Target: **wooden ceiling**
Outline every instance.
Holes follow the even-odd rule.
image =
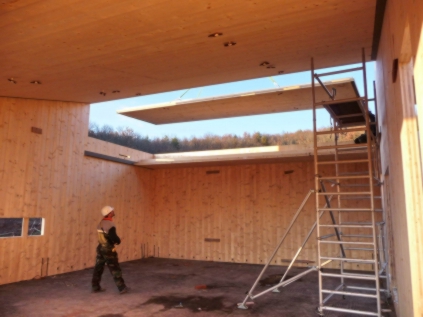
[[[160,154],[156,154],[149,158],[143,159],[135,163],[135,165],[152,169],[197,166],[208,166],[231,165],[281,162],[288,161],[308,161],[313,160],[314,153],[313,146],[295,145],[284,145],[282,146],[273,146],[216,150],[172,153]],[[319,160],[323,161],[328,160],[333,160],[334,152],[333,148],[328,150],[319,151]],[[352,158],[357,159],[363,157],[363,153],[351,152],[347,154],[339,154],[343,158]],[[349,144],[352,142],[343,142],[340,144]]]
[[[366,49],[366,56],[370,59],[373,35],[376,0],[275,0],[269,1],[247,0],[216,0],[212,1],[194,0],[122,0],[118,1],[104,0],[2,0],[0,4],[0,96],[87,102],[91,103],[207,85],[308,70],[310,66],[310,57],[314,57],[317,68],[360,62],[362,46]],[[220,37],[209,37],[210,33],[223,33]],[[233,46],[223,46],[229,42],[236,42]],[[42,84],[30,84],[37,80]],[[259,66],[264,62],[269,62],[264,66]]]
[[[311,85],[299,85],[287,87],[221,96],[217,97],[196,99],[185,101],[176,101],[148,106],[135,107],[119,110],[117,113],[154,124],[162,124],[234,117],[295,111],[312,109],[312,97]],[[336,98],[339,99],[354,98],[359,96],[354,80],[350,78],[348,79],[338,80],[324,83],[331,92],[334,87],[337,93]],[[316,88],[316,101],[330,100],[328,96],[321,86],[317,83]]]

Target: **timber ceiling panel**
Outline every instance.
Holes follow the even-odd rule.
[[[136,107],[119,110],[117,113],[154,124],[162,124],[234,117],[285,112],[312,109],[312,91],[310,85],[302,85],[281,88],[264,90],[209,98],[204,98],[185,101],[177,101],[147,106]],[[358,94],[354,80],[350,78],[348,79],[338,80],[324,83],[331,92],[334,87],[337,93],[336,99],[342,99],[358,97]],[[329,100],[328,96],[321,86],[317,83],[316,88],[316,101]]]
[[[301,145],[287,145],[281,146],[272,146],[248,148],[203,151],[156,154],[151,158],[140,160],[135,165],[154,169],[174,167],[203,166],[216,166],[221,165],[266,163],[288,161],[304,161],[313,160],[313,147]],[[333,160],[334,150],[323,150],[319,155],[319,160],[323,161],[328,160]],[[363,153],[351,152],[347,154],[340,154],[340,158],[345,158],[354,159],[363,158]],[[351,144],[351,142],[343,142],[340,144]]]
[[[84,1],[80,0],[2,0],[0,4],[0,96],[88,102],[97,102],[200,86],[275,75],[281,72],[288,73],[309,70],[310,57],[314,55],[317,68],[360,62],[361,48],[365,47],[368,59],[371,52],[376,1],[362,0],[349,1],[341,0],[278,0],[268,1],[246,0],[216,0],[212,1],[194,0],[123,0],[119,1],[101,0]],[[211,38],[207,35],[221,31],[223,36]],[[227,48],[222,44],[233,41],[237,43]],[[269,62],[270,68],[258,65],[265,61]],[[29,84],[39,80],[41,84]]]

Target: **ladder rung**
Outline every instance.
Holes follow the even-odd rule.
[[[328,225],[330,224],[326,224],[324,225],[320,225],[320,227],[341,228],[373,228],[373,226],[371,225],[364,224],[360,225],[358,224],[352,225],[354,224],[349,225],[341,224],[336,224]]]
[[[371,195],[371,192],[319,192],[318,195],[325,195],[323,196],[330,195]]]
[[[376,293],[376,288],[361,287],[355,286],[346,286],[347,289],[353,289],[369,291],[375,291]],[[386,289],[382,289],[381,287],[380,292],[388,292],[388,290]]]
[[[320,208],[317,210],[322,211],[332,211],[349,212],[371,212],[372,210],[368,208]],[[376,209],[373,211],[378,212],[382,212],[382,209]]]
[[[346,225],[373,225],[373,223],[371,222],[343,222],[339,224]]]
[[[348,274],[326,273],[320,272],[321,276],[330,277],[334,277],[354,279],[367,280],[376,280],[376,278],[375,276],[367,275],[361,274],[363,275],[357,274]]]
[[[365,163],[369,161],[368,159],[359,159],[357,160],[343,160],[329,161],[325,161],[317,162],[317,164],[342,164],[359,163]]]
[[[373,235],[360,235],[346,234],[342,234],[343,237],[350,237],[365,238],[373,238]]]
[[[350,176],[322,176],[317,178],[324,180],[325,179],[330,179],[328,180],[335,179],[355,179],[366,178],[370,178],[370,175],[354,175]]]
[[[343,208],[329,207],[331,208],[325,207],[327,208],[320,208],[317,210],[322,211],[372,211],[372,209],[368,208]]]
[[[339,173],[340,176],[355,175],[369,175],[369,172],[367,171],[362,171],[358,172],[351,172]]]
[[[336,71],[323,73],[317,74],[316,72],[315,76],[319,77],[322,76],[326,76],[338,74],[343,73],[356,71],[363,70],[363,67],[354,67],[356,68],[352,68]]]
[[[344,250],[357,251],[372,251],[373,253],[374,249],[372,248],[344,248]]]
[[[367,147],[367,143],[362,143],[364,144],[344,144],[340,145],[322,146],[317,146],[317,150],[335,149],[342,149],[359,148],[365,148]]]
[[[336,100],[325,101],[317,102],[316,101],[315,105],[322,105],[339,104],[346,103],[350,102],[357,101],[365,100],[367,98],[363,97],[356,97],[354,98],[348,98]]]
[[[363,126],[362,128],[355,128],[339,130],[330,130],[320,131],[316,131],[316,135],[321,135],[337,133],[339,134],[340,133],[357,132],[364,131],[366,130],[366,127]]]
[[[344,225],[368,225],[372,227],[373,225],[373,223],[371,222],[343,222],[339,224]],[[382,225],[386,223],[383,221],[379,222],[374,223],[377,225]]]
[[[369,294],[352,292],[340,291],[335,291],[322,289],[322,293],[334,294],[337,295],[354,296],[372,298],[377,298],[377,295],[375,294]]]
[[[328,239],[326,238],[332,237],[337,235],[335,234],[327,234],[329,235],[324,235],[317,238],[319,240]]]
[[[333,244],[342,244],[359,245],[373,245],[373,243],[372,242],[368,242],[352,241],[346,241],[340,240],[342,241],[336,240],[338,241],[324,240],[319,240],[320,243]]]
[[[322,306],[321,309],[324,310],[340,312],[348,313],[353,314],[357,314],[369,316],[378,316],[380,315],[376,312],[365,311],[349,309],[344,308],[340,308],[329,306]]]
[[[372,197],[361,196],[357,196],[355,197],[342,197],[341,200],[370,200],[371,198]]]
[[[363,154],[367,153],[367,149],[358,149],[352,148],[347,148],[345,149],[338,149],[338,153],[341,155],[349,154],[349,153],[353,152],[355,154]]]
[[[328,257],[322,256],[319,258],[327,260],[340,261],[346,262],[361,263],[375,264],[376,262],[376,261],[372,259],[373,260],[361,259],[348,258],[334,257]]]

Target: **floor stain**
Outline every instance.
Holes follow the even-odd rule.
[[[259,281],[260,285],[263,286],[269,286],[279,284],[280,281],[283,276],[282,274],[273,274],[275,275],[270,275],[267,277]],[[286,281],[287,280],[295,276],[291,275],[287,275],[284,280]],[[303,280],[301,278],[296,281],[302,282],[301,281]]]
[[[233,312],[233,307],[228,307],[224,305],[223,301],[224,297],[213,297],[191,296],[184,297],[176,296],[153,296],[148,300],[140,305],[144,306],[152,304],[161,305],[164,307],[160,311],[167,311],[171,309],[187,309],[194,313],[199,313],[203,311],[221,311],[229,313]]]

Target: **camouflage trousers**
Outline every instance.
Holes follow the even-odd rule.
[[[113,277],[115,283],[119,290],[119,291],[123,290],[126,286],[124,281],[122,277],[122,273],[121,269],[119,265],[117,252],[113,251],[112,252],[112,248],[106,247],[106,248],[99,244],[96,250],[97,254],[96,255],[96,262],[93,275],[92,282],[92,288],[94,291],[100,289],[100,284],[105,265],[107,265]]]

